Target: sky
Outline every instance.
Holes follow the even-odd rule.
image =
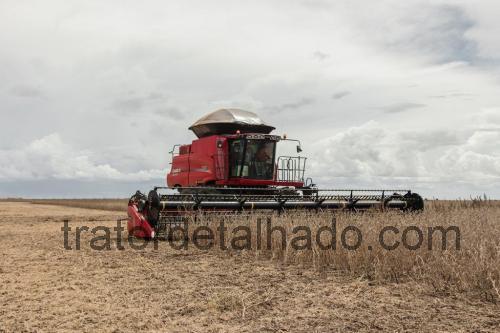
[[[0,1],[0,197],[129,197],[136,189],[148,190],[155,185],[164,186],[170,160],[169,152],[174,144],[191,142],[195,137],[187,128],[204,114],[226,106],[251,110],[276,128],[276,133],[301,140],[307,163],[307,174],[321,188],[409,188],[428,198],[468,198],[483,195],[500,199],[500,25],[498,1],[407,0],[357,1],[294,0],[280,1],[68,1]]]

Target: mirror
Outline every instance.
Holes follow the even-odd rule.
[[[297,145],[296,149],[297,151],[297,153],[301,153],[302,151],[302,149],[300,145]]]

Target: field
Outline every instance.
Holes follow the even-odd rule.
[[[290,214],[268,217],[256,215],[214,220],[199,218],[190,224],[190,231],[198,227],[215,235],[213,240],[197,240],[190,235],[186,250],[183,236],[173,241],[150,242],[142,249],[134,248],[143,243],[131,243],[125,232],[117,234],[116,219],[125,217],[126,200],[2,200],[0,204],[0,332],[52,332],[63,331],[106,332],[217,332],[221,331],[276,332],[500,332],[500,202],[478,200],[470,201],[428,202],[429,208],[422,214],[403,214],[392,212],[354,214]],[[262,222],[264,230],[268,221],[275,227],[282,227],[286,234],[285,245],[279,231],[271,233],[270,243],[263,248],[257,242],[259,232],[267,242],[266,231],[256,229],[256,225]],[[330,234],[321,234],[319,244],[315,236],[320,228],[332,227],[334,222],[336,233],[336,248],[321,248]],[[292,236],[308,234],[292,231],[298,226],[309,226],[313,241],[308,248],[306,237],[296,242]],[[456,227],[443,239],[439,232],[430,237],[429,228]],[[383,244],[397,247],[390,250],[381,247],[379,236],[384,227],[389,227]],[[222,221],[227,228],[226,239],[221,238],[215,227]],[[358,242],[354,227],[362,233],[362,241],[357,248],[348,249]],[[239,237],[246,226],[252,235],[250,241]],[[70,228],[66,245],[62,227],[66,224]],[[110,229],[109,248],[103,236],[106,227]],[[85,226],[90,230],[82,231],[79,243],[76,228]]]

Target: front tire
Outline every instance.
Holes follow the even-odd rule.
[[[158,194],[155,190],[151,190],[148,195],[148,208],[147,215],[148,221],[154,229],[155,228],[156,228],[159,218],[160,208],[160,198]]]

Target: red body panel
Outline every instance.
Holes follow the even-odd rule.
[[[223,185],[238,187],[238,186],[245,187],[273,186],[287,186],[302,187],[304,182],[290,182],[271,180],[250,179],[244,178],[231,178],[225,181],[217,181],[216,184],[221,186],[225,186]]]
[[[189,145],[189,149],[182,145],[179,150],[179,154],[173,157],[171,172],[167,176],[167,185],[171,187],[180,186],[182,187],[197,186],[215,182],[216,178],[215,165],[215,159],[217,150],[216,143],[218,136],[211,136],[195,140]]]
[[[168,187],[191,187],[209,185],[215,186],[254,187],[281,186],[287,186],[302,187],[304,182],[286,182],[274,180],[267,180],[243,178],[228,178],[229,162],[229,148],[228,139],[238,138],[237,134],[233,135],[213,135],[195,140],[189,145],[180,146],[178,155],[173,156],[171,171],[167,175],[166,179]]]

